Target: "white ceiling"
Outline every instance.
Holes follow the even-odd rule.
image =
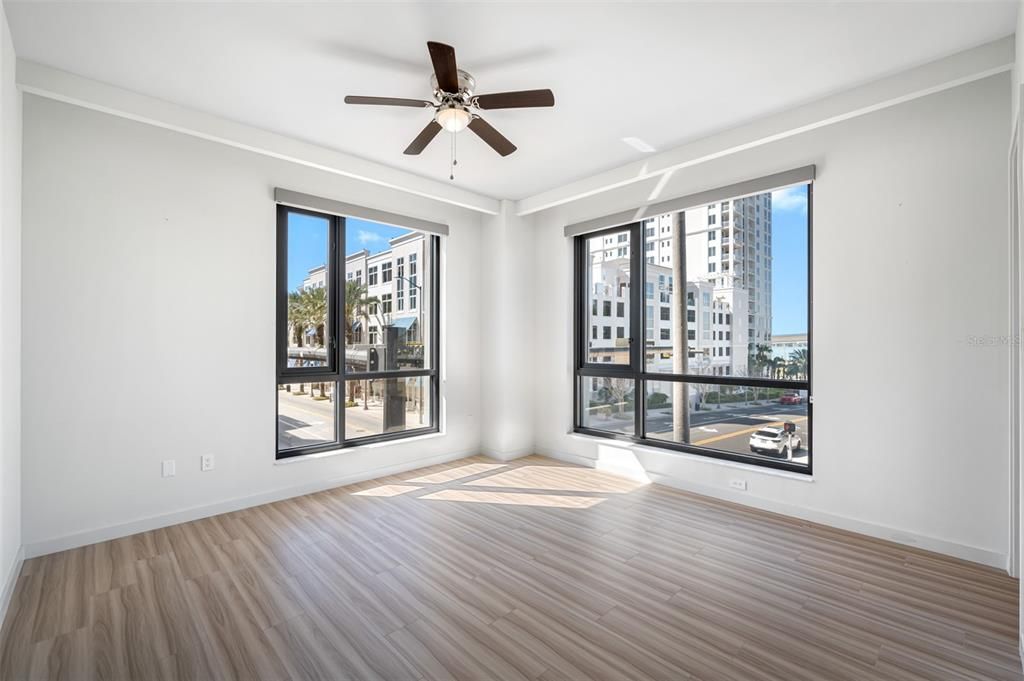
[[[468,131],[459,135],[457,185],[494,197],[518,199],[643,157],[620,138],[637,137],[660,150],[1013,33],[1017,2],[884,2],[609,4],[585,3],[362,4],[342,3],[107,3],[6,2],[5,6],[19,57],[448,182],[449,139],[443,134],[418,158],[401,154],[430,115],[422,110],[345,106],[345,94],[429,97],[427,39],[455,45],[460,67],[476,76],[479,93],[550,87],[557,97],[555,109],[492,111],[485,117],[520,148],[504,160]]]

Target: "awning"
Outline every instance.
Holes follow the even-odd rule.
[[[398,318],[393,320],[393,326],[397,328],[406,329],[410,329],[417,321],[417,317],[404,317],[402,318]]]

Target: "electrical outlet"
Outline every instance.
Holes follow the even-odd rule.
[[[162,477],[166,478],[175,476],[176,472],[175,460],[164,460],[162,463]]]
[[[201,457],[201,471],[205,472],[214,470],[214,455],[205,455]]]
[[[729,483],[730,487],[737,490],[746,491],[747,489],[747,481],[742,479],[732,479]]]

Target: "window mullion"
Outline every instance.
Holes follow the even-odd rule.
[[[632,277],[633,284],[631,295],[633,304],[636,311],[631,322],[634,341],[631,345],[631,366],[634,382],[634,434],[638,437],[644,437],[644,402],[645,388],[641,379],[641,373],[644,367],[646,354],[646,330],[645,326],[646,314],[646,266],[645,239],[643,235],[643,222],[636,222],[630,229],[632,245],[631,252],[631,268],[638,276]],[[640,342],[635,342],[638,335]]]
[[[336,246],[331,258],[336,262],[335,273],[338,295],[331,311],[337,319],[335,340],[334,357],[336,364],[337,380],[335,384],[335,420],[338,430],[336,439],[339,445],[344,445],[345,434],[346,370],[345,366],[346,352],[346,333],[350,323],[346,316],[347,304],[346,298],[347,292],[345,272],[345,218],[338,216],[336,220]]]

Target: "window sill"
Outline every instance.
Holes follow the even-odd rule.
[[[385,441],[345,447],[339,447],[335,449],[290,457],[275,460],[273,465],[288,465],[362,451],[366,451],[409,443],[421,442],[446,436],[445,432],[433,432],[421,435]]]
[[[657,454],[681,458],[692,462],[736,469],[767,476],[782,478],[808,483],[813,483],[815,479],[813,475],[802,473],[776,469],[749,463],[738,462],[653,446],[595,436],[577,432],[573,430],[568,432],[569,438],[590,444],[602,444],[627,449],[634,452],[640,452],[646,454]]]

